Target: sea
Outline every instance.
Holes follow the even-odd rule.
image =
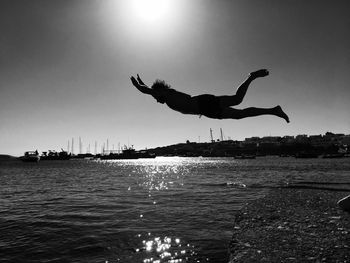
[[[244,205],[253,200],[257,200],[276,188],[294,185],[308,185],[313,187],[341,189],[350,189],[350,163],[348,158],[338,159],[305,159],[270,157],[259,157],[249,160],[237,160],[233,158],[212,158],[158,157],[154,159],[122,160],[109,160],[105,161],[93,160],[45,161],[37,163],[7,162],[0,163],[0,262],[61,262],[108,263],[121,262],[125,263],[196,262],[228,262],[228,249],[231,238],[235,215]]]

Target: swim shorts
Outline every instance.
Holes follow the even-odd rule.
[[[210,118],[222,119],[222,109],[220,105],[220,99],[216,96],[208,94],[202,94],[204,95],[195,96],[192,98],[196,98],[198,103],[199,108],[199,112],[200,114]]]

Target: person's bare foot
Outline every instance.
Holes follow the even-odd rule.
[[[289,119],[288,115],[283,111],[280,105],[279,105],[275,107],[276,113],[277,116],[282,118],[285,119],[285,120],[288,124],[290,122]]]
[[[254,72],[251,72],[250,74],[250,78],[251,77],[255,79],[260,77],[264,77],[268,75],[269,75],[269,71],[266,69],[261,69]]]

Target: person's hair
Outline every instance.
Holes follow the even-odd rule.
[[[170,89],[171,86],[168,84],[163,80],[161,80],[157,79],[152,85],[151,88],[155,90],[166,90]]]

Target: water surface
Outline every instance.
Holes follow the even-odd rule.
[[[236,160],[232,158],[198,158],[158,157],[154,159],[99,161],[72,160],[68,161],[42,161],[37,164],[13,162],[0,164],[0,258],[5,262],[121,262],[125,263],[146,262],[227,262],[227,248],[232,235],[233,220],[235,213],[247,202],[261,197],[272,188],[290,183],[307,182],[321,182],[329,186],[350,188],[349,170],[350,166],[348,159],[314,159],[306,160],[290,158],[258,158],[254,160]]]

